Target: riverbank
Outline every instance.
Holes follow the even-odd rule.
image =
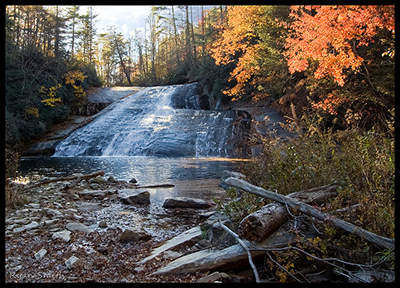
[[[155,202],[150,205],[125,204],[120,200],[127,194],[143,190],[138,188],[138,184],[117,180],[113,177],[105,178],[101,176],[82,181],[72,189],[65,189],[66,185],[72,186],[73,180],[64,180],[59,176],[47,177],[47,181],[55,181],[21,192],[19,196],[24,198],[24,204],[16,209],[8,209],[6,215],[6,282],[171,282],[192,282],[205,274],[179,276],[149,276],[154,271],[179,255],[190,252],[199,239],[182,247],[178,252],[161,255],[143,265],[136,264],[149,255],[152,249],[174,236],[191,228],[215,212],[215,204],[207,209],[181,208],[164,208]],[[122,235],[130,227],[148,236],[126,243],[121,242]],[[37,183],[41,175],[21,177],[11,185],[25,189],[33,183],[23,184],[28,180]],[[49,171],[54,175],[58,171]],[[145,190],[151,191],[152,187]]]

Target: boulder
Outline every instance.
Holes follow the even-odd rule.
[[[107,180],[107,182],[112,183],[117,183],[117,180],[112,176],[110,176]]]
[[[151,235],[142,229],[138,228],[126,228],[120,236],[120,242],[123,243],[133,243],[139,241],[146,241],[151,239]]]
[[[147,191],[143,191],[141,192],[136,192],[133,194],[121,197],[120,199],[122,203],[127,204],[133,205],[134,204],[146,205],[150,204],[150,193]],[[128,191],[136,191],[133,189],[125,189],[124,191],[125,193]]]
[[[192,208],[201,209],[208,208],[212,205],[210,203],[202,199],[193,198],[185,197],[176,197],[174,198],[167,198],[164,202],[163,207],[166,208]]]

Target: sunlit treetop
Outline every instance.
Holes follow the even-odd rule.
[[[363,46],[367,46],[374,41],[374,37],[376,36],[380,29],[387,29],[394,35],[395,31],[394,12],[394,6],[292,6],[290,15],[294,20],[290,26],[291,34],[286,41],[286,54],[290,73],[305,71],[309,66],[311,61],[317,61],[317,67],[313,75],[318,79],[330,76],[339,86],[344,86],[346,77],[345,71],[350,69],[356,72],[365,60],[357,54],[356,48]],[[389,56],[394,57],[394,51],[388,51]]]

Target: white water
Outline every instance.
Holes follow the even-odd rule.
[[[180,85],[150,87],[119,101],[113,109],[97,118],[93,122],[82,128],[75,131],[66,139],[61,142],[56,148],[55,157],[94,156],[156,156],[179,157],[234,157],[234,149],[231,143],[233,119],[234,115],[233,111],[198,110],[200,106],[195,84]]]

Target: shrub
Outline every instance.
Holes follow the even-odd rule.
[[[322,132],[314,125],[310,125],[307,132],[287,141],[283,141],[277,137],[263,138],[263,155],[244,163],[239,171],[246,175],[252,184],[286,195],[293,192],[333,183],[338,183],[338,195],[320,207],[323,212],[329,213],[378,235],[391,238],[395,238],[395,168],[394,139],[382,133],[377,133],[373,129],[367,132],[356,129],[334,132],[330,130]],[[374,246],[366,240],[328,224],[315,222],[316,227],[322,234],[318,237],[307,239],[299,235],[295,246],[321,258],[335,257],[354,263],[366,263],[377,262],[386,269],[394,269],[394,251]],[[290,250],[271,253],[272,257],[283,267],[292,273],[300,267],[309,266],[321,270],[327,267],[317,267],[318,262]],[[239,205],[235,202],[228,203],[224,209],[229,213],[235,212],[232,218],[243,217],[259,208],[253,197],[249,199],[242,197]],[[292,281],[291,277],[271,260],[266,260],[264,264],[267,273],[273,273],[276,280],[281,282]]]
[[[287,142],[283,142],[276,138],[263,138],[263,152],[260,157],[253,159],[242,167],[241,172],[248,176],[252,183],[269,190],[276,189],[278,193],[286,195],[292,192],[299,191],[332,183],[338,183],[339,195],[328,206],[331,211],[358,204],[355,215],[354,212],[345,216],[342,212],[341,217],[352,221],[361,227],[379,235],[394,238],[394,183],[395,179],[394,148],[394,140],[372,130],[368,132],[362,132],[357,129],[338,131],[334,133],[330,130],[325,132],[317,132],[310,135],[305,133]]]

